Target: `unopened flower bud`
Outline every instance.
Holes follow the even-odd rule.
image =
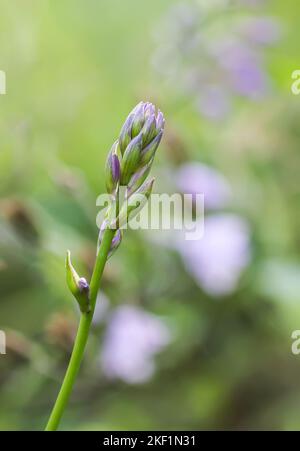
[[[152,190],[155,179],[153,176],[152,178],[143,183],[143,185],[135,192],[138,194],[145,196],[147,200],[148,200],[152,192]]]
[[[157,130],[162,131],[164,130],[165,120],[163,114],[159,109],[156,118],[156,124]]]
[[[71,262],[71,258],[70,251],[67,251],[66,264],[66,276],[67,284],[71,292],[77,301],[82,312],[88,312],[90,308],[89,303],[89,285],[85,278],[79,276],[76,271]]]
[[[153,115],[155,115],[155,107],[152,103],[148,102],[144,103],[144,110],[145,118],[147,118]]]
[[[138,104],[134,111],[134,117],[132,125],[132,137],[133,137],[137,136],[140,132],[144,124],[145,120],[145,105],[142,101],[140,104]]]
[[[108,258],[110,258],[117,249],[119,246],[122,240],[122,233],[120,229],[117,229],[111,243],[110,249],[108,254]],[[97,250],[100,246],[102,241],[105,230],[109,227],[109,221],[105,220],[104,220],[100,229],[98,239]]]
[[[142,145],[142,134],[139,135],[132,139],[128,145],[125,151],[122,159],[121,168],[121,179],[120,181],[121,185],[127,185],[131,177],[138,167],[141,153]]]
[[[147,146],[156,135],[157,133],[156,125],[156,121],[155,114],[152,114],[152,115],[148,117],[143,127],[141,132],[143,136],[143,146]]]
[[[130,142],[130,141],[142,133],[143,137],[142,144],[143,147],[147,146],[164,128],[164,119],[163,114],[159,111],[156,113],[154,105],[149,102],[140,102],[131,112],[128,116],[121,130],[119,138],[119,147],[122,156]]]
[[[132,125],[134,118],[134,114],[132,111],[128,116],[121,130],[119,138],[119,143],[121,154],[123,154],[128,145],[132,138],[131,129],[132,131]]]
[[[142,165],[146,164],[151,160],[153,159],[156,151],[160,143],[162,137],[163,131],[160,131],[156,137],[144,148],[142,149],[141,154],[140,164]]]
[[[136,172],[134,173],[129,182],[127,186],[126,197],[127,198],[139,188],[144,182],[148,176],[150,172],[152,166],[153,160],[152,160],[147,164],[145,165]]]
[[[160,143],[163,134],[164,126],[164,117],[160,110],[156,111],[155,106],[149,102],[140,102],[131,112],[128,116],[120,132],[119,140],[115,144],[108,159],[107,168],[107,188],[110,193],[114,192],[118,185],[127,187],[126,196],[127,199],[143,185],[150,172],[151,166],[157,149]]]
[[[118,146],[118,142],[115,142],[110,151],[107,158],[106,165],[105,176],[107,192],[111,194],[115,191],[117,186],[120,179],[121,172],[120,171],[120,164],[119,159],[117,154]]]
[[[117,230],[111,244],[110,250],[108,254],[108,258],[110,258],[118,248],[120,246],[122,239],[122,233],[120,229],[117,229]]]
[[[80,277],[78,281],[78,287],[80,292],[89,291],[89,285],[87,281],[84,277]]]

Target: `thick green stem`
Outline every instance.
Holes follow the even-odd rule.
[[[67,404],[80,367],[88,337],[96,303],[96,301],[102,275],[115,231],[116,230],[106,229],[103,236],[102,242],[99,249],[94,268],[90,284],[90,302],[91,308],[90,312],[82,314],[69,364],[59,393],[46,427],[46,431],[53,431],[57,429]]]

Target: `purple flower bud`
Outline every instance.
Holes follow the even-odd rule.
[[[89,302],[89,285],[84,277],[79,277],[76,271],[72,264],[71,259],[70,251],[67,251],[66,264],[66,276],[67,284],[71,292],[77,301],[82,312],[88,312],[90,307]]]
[[[143,146],[147,146],[156,135],[157,133],[156,123],[156,119],[155,114],[151,114],[147,119],[144,125],[141,134],[142,132],[143,140]]]
[[[132,111],[127,118],[124,125],[121,130],[119,141],[120,149],[122,154],[123,154],[131,139],[137,136],[141,131],[145,123],[147,123],[149,127],[153,120],[154,117],[156,120],[154,125],[156,129],[156,134],[160,132],[163,128],[164,124],[164,120],[163,115],[159,110],[156,115],[155,107],[152,103],[148,102],[140,102]],[[148,122],[148,118],[152,118],[150,122]]]
[[[158,135],[141,151],[141,164],[147,164],[153,158],[158,147],[160,143],[162,137],[163,131],[160,131]]]
[[[122,233],[120,229],[117,229],[113,238],[108,255],[108,258],[110,258],[120,245],[122,238]],[[103,238],[104,232],[108,226],[108,221],[104,220],[101,227],[99,232],[97,248],[99,249],[100,246]]]
[[[144,124],[145,120],[145,105],[144,103],[140,103],[136,109],[132,125],[132,137],[133,137],[137,136],[140,132]]]
[[[130,114],[131,114],[135,115],[139,110],[141,107],[142,106],[145,104],[143,101],[140,101],[132,110]]]
[[[117,155],[113,154],[111,160],[112,177],[115,183],[116,183],[119,181],[120,177],[120,165],[119,160]]]
[[[127,185],[132,175],[136,170],[139,164],[140,157],[142,146],[142,141],[143,137],[141,133],[139,135],[132,139],[125,151],[123,157],[121,165],[121,185]]]
[[[78,283],[78,287],[81,292],[88,291],[89,291],[89,285],[85,278],[84,277],[80,277],[82,278],[79,278]]]
[[[106,169],[105,173],[106,183],[107,192],[112,194],[115,190],[120,179],[120,166],[119,159],[116,153],[118,148],[118,142],[115,142],[110,152],[109,152],[106,164]]]
[[[141,194],[145,196],[148,199],[150,196],[152,192],[153,186],[155,179],[153,176],[152,178],[144,182],[136,192],[137,194]]]
[[[152,159],[148,164],[144,166],[135,173],[130,180],[127,187],[126,198],[127,198],[141,186],[146,179],[150,172],[153,161]]]
[[[155,115],[155,107],[152,103],[148,102],[147,101],[144,105],[144,113],[146,118],[151,116],[154,115]]]
[[[123,127],[122,127],[119,139],[108,160],[107,175],[107,186],[108,192],[114,192],[117,179],[121,185],[126,186],[130,183],[128,193],[132,194],[135,190],[139,188],[149,173],[151,165],[147,165],[152,161],[163,134],[164,124],[164,118],[161,111],[156,112],[155,107],[151,102],[140,102],[131,112],[127,118]],[[143,171],[144,166],[147,166]]]
[[[119,145],[121,153],[122,155],[132,138],[131,129],[132,131],[132,125],[134,118],[134,114],[132,113],[134,112],[130,113],[125,122],[121,130],[119,140]]]
[[[156,124],[157,130],[161,131],[165,130],[164,129],[165,120],[163,114],[159,109],[157,115],[156,120]]]
[[[108,256],[108,258],[110,258],[116,250],[117,250],[121,243],[122,239],[122,233],[120,229],[119,228],[116,232],[111,244],[110,250]]]

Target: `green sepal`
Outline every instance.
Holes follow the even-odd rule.
[[[81,311],[85,313],[90,311],[89,294],[89,286],[85,278],[79,276],[76,271],[71,262],[71,254],[68,249],[66,259],[66,279],[68,287],[78,303]]]

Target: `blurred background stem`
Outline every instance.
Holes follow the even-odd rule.
[[[53,431],[57,429],[67,404],[80,367],[88,337],[96,303],[97,295],[100,285],[101,278],[105,265],[110,247],[115,231],[109,228],[105,230],[96,260],[90,284],[90,297],[91,311],[82,314],[70,361],[60,390],[46,427],[46,431]]]

